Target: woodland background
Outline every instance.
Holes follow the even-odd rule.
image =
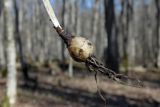
[[[16,105],[20,107],[39,107],[44,106],[53,107],[69,107],[73,106],[82,107],[99,107],[104,106],[104,103],[98,94],[93,73],[88,72],[83,64],[75,62],[71,59],[66,48],[54,29],[52,24],[41,0],[0,0],[0,101],[2,106],[6,104],[6,95],[10,100],[10,94],[4,94],[10,91],[18,96]],[[92,41],[95,45],[95,56],[108,67],[118,73],[123,73],[130,76],[138,78],[143,81],[146,87],[144,88],[134,88],[114,83],[114,82],[104,78],[103,76],[99,75],[99,84],[105,97],[108,99],[107,103],[109,107],[160,107],[160,36],[160,0],[50,0],[51,3],[61,24],[65,29],[67,31],[77,36],[85,37]],[[16,99],[15,95],[13,99]],[[4,4],[9,4],[9,6]]]

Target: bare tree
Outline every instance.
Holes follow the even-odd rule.
[[[80,4],[80,0],[79,1],[75,0],[71,0],[70,3],[70,9],[71,7],[70,11],[70,15],[71,23],[70,21],[71,25],[70,30],[74,35],[75,33],[75,36],[79,36],[80,34],[81,29],[80,24],[81,26],[80,22],[80,18],[81,19],[79,6]],[[69,76],[72,77],[73,77],[73,61],[71,57],[70,56],[69,63]]]
[[[108,46],[106,52],[107,57],[106,58],[106,63],[110,69],[111,69],[117,72],[119,71],[119,58],[118,43],[118,31],[116,23],[115,11],[114,4],[114,0],[104,0],[105,12],[105,25],[107,34],[108,42]]]
[[[4,49],[4,44],[3,39],[4,37],[3,36],[3,23],[4,25],[3,20],[3,14],[2,16],[3,12],[3,0],[1,0],[0,3],[0,24],[1,26],[2,25],[1,27],[0,25],[0,64],[0,68],[4,67],[5,63],[5,57],[4,52],[5,54]]]
[[[154,23],[150,20],[150,16],[151,16],[149,12],[149,4],[147,4],[145,0],[141,0],[140,2],[141,6],[139,9],[139,12],[137,12],[136,16],[140,18],[138,18],[138,23],[142,23],[138,26],[139,25],[136,25],[138,30],[137,29],[138,34],[137,36],[138,39],[137,43],[141,44],[136,46],[137,47],[137,58],[138,56],[137,60],[140,60],[136,62],[140,62],[143,67],[153,67],[153,61],[151,60],[155,59],[151,57],[152,53],[156,53],[153,51],[154,50],[154,47],[153,50],[152,49],[152,34],[149,33],[151,29],[152,31],[151,24],[152,23]],[[140,53],[139,55],[138,53],[139,51]],[[142,35],[140,36],[138,36],[138,35]]]
[[[156,60],[155,65],[156,67],[160,67],[160,1],[159,0],[155,0],[156,13],[155,17],[156,21],[155,29],[156,43],[157,45],[156,48],[157,46],[156,51]]]
[[[81,33],[81,15],[80,6],[81,0],[76,0],[75,3],[75,33],[76,35],[80,35]]]
[[[148,64],[147,60],[148,54],[147,56],[148,52],[148,45],[146,44],[148,44],[146,26],[147,22],[146,24],[148,15],[147,12],[148,6],[145,2],[145,0],[142,0],[142,11],[143,13],[141,17],[141,26],[140,24],[141,27],[140,32],[142,36],[141,41],[142,39],[142,44],[141,42],[142,48],[142,52],[143,62],[142,60],[143,66],[147,67],[148,66],[147,62]]]
[[[121,22],[120,29],[119,27],[121,33],[121,37],[123,42],[122,41],[123,45],[122,43],[123,51],[122,62],[124,67],[126,71],[128,71],[129,63],[129,59],[132,59],[128,57],[130,56],[129,55],[131,51],[130,50],[131,46],[129,45],[129,41],[133,41],[129,39],[135,39],[131,36],[129,35],[131,35],[130,31],[131,33],[130,29],[131,25],[130,25],[133,18],[133,0],[121,0],[121,6],[122,8],[120,14],[120,24]],[[133,45],[132,48],[134,48]]]
[[[92,38],[92,42],[95,43],[96,41],[98,29],[98,23],[99,13],[98,9],[99,11],[100,1],[101,0],[94,0],[93,11],[93,16],[92,27],[91,32]]]
[[[29,78],[27,65],[24,57],[24,52],[23,54],[24,50],[23,52],[22,41],[20,36],[21,34],[20,33],[21,31],[19,30],[22,30],[20,23],[19,14],[19,8],[17,4],[17,2],[18,1],[14,0],[14,4],[15,16],[15,31],[17,43],[18,44],[19,54],[20,59],[21,67],[25,81],[26,82],[27,82]]]
[[[76,29],[75,22],[75,17],[76,19],[75,12],[76,8],[75,4],[75,0],[71,0],[70,3],[70,8],[71,6],[70,13],[71,25],[70,29],[72,33],[75,33],[75,27]],[[68,68],[69,72],[69,76],[72,77],[73,77],[73,61],[71,57],[70,56],[69,63],[69,70]]]
[[[13,1],[11,0],[5,0],[4,3],[4,9],[5,7],[4,11],[5,21],[4,19],[6,26],[6,33],[5,37],[6,35],[7,45],[6,49],[7,59],[7,68],[8,72],[7,79],[7,97],[9,98],[9,102],[12,107],[13,103],[14,105],[16,101],[17,88],[15,87],[17,87],[16,74],[17,70],[16,72],[16,53],[15,46],[14,35],[13,24],[14,26],[12,14],[13,14]]]
[[[67,4],[66,0],[63,0],[62,13],[62,27],[63,25],[65,29],[66,28],[67,22],[67,13],[66,15],[67,11],[66,13],[68,2]],[[63,40],[61,46],[62,46],[61,50],[62,48],[61,52],[61,55],[62,61],[65,61],[65,46],[63,42]]]
[[[98,8],[99,6],[98,11],[98,15],[99,13],[98,18],[98,22],[97,27],[98,25],[97,29],[98,29],[97,33],[96,42],[96,54],[97,58],[98,58],[104,61],[105,58],[103,58],[103,53],[107,43],[107,39],[103,39],[106,38],[105,22],[104,24],[105,20],[104,21],[105,18],[103,12],[103,7],[104,3],[103,5],[103,0],[98,1],[100,2]]]
[[[96,49],[99,47],[97,46],[98,44],[95,43],[97,42],[96,41],[99,37],[100,39],[100,35],[98,35],[98,30],[99,20],[98,19],[100,15],[99,13],[100,1],[101,0],[94,0],[93,9],[93,16],[92,21],[91,25],[92,23],[91,27],[91,31],[92,41],[96,46]],[[96,55],[99,53],[96,51]]]
[[[128,66],[132,66],[131,67],[135,65],[135,57],[136,53],[135,48],[136,50],[135,43],[135,39],[136,41],[135,36],[135,32],[134,34],[135,30],[135,16],[134,11],[135,13],[134,8],[135,4],[134,6],[134,0],[128,0],[128,5],[127,6],[128,10],[127,8],[128,12],[128,22],[129,20],[128,25],[128,36],[129,34],[128,41],[128,48],[127,46],[128,53],[127,51],[128,55]]]

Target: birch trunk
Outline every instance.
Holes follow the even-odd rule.
[[[4,5],[5,11],[4,9],[4,14],[6,18],[5,20],[6,28],[5,27],[6,31],[6,33],[5,37],[6,35],[7,44],[6,48],[7,62],[7,68],[8,72],[7,77],[7,96],[9,100],[10,105],[13,106],[11,105],[15,104],[16,100],[16,96],[17,92],[16,88],[17,84],[16,77],[16,58],[15,43],[14,39],[13,22],[13,1],[11,0],[6,0],[4,1]]]

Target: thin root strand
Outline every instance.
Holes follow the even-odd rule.
[[[103,75],[107,76],[108,78],[112,80],[117,82],[118,83],[130,86],[137,87],[143,87],[143,85],[141,81],[137,79],[126,76],[127,75],[119,74],[115,73],[114,71],[105,67],[102,63],[98,62],[95,56],[93,56],[89,57],[86,61],[86,66],[88,69],[88,70],[92,72],[92,71],[99,72]]]

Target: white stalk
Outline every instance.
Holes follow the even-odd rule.
[[[55,28],[56,27],[57,28],[58,27],[62,28],[59,23],[57,17],[56,19],[55,13],[51,5],[49,0],[42,0],[46,10]]]

